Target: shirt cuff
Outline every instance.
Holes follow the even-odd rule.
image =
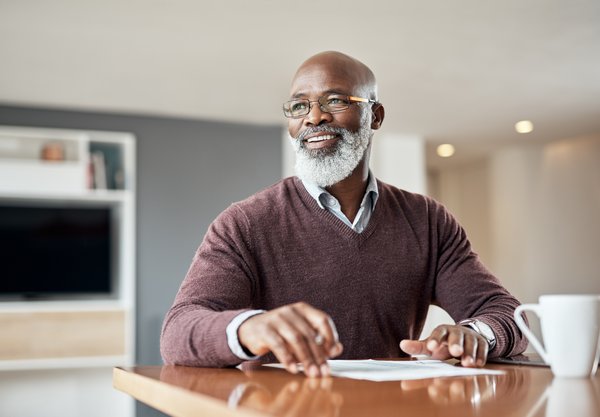
[[[265,310],[250,310],[241,313],[234,317],[231,321],[226,328],[227,339],[228,345],[233,354],[237,356],[239,359],[246,360],[255,360],[259,358],[259,356],[250,356],[246,354],[239,341],[238,336],[238,330],[241,324],[246,320],[251,317],[255,315],[260,314],[265,312]]]

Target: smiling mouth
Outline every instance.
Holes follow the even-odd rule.
[[[325,141],[328,140],[335,139],[339,136],[336,134],[324,134],[326,135],[321,135],[315,136],[305,139],[305,141],[309,143],[313,143]]]

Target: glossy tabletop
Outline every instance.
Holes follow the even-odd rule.
[[[382,417],[391,416],[472,416],[583,417],[600,416],[600,376],[586,379],[554,379],[549,368],[511,365],[488,365],[488,368],[504,370],[505,374],[438,378],[410,381],[376,382],[337,378],[310,379],[300,375],[291,375],[284,370],[247,364],[240,369],[221,369],[174,366],[142,366],[114,369],[113,382],[116,388],[169,415],[180,417],[213,416],[349,417],[354,416]]]

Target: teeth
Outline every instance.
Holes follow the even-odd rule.
[[[335,135],[321,135],[323,136],[318,136],[307,139],[307,142],[311,143],[316,142],[324,141],[325,140],[333,139],[337,136]]]

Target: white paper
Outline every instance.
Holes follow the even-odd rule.
[[[372,360],[328,360],[332,376],[374,381],[388,381],[409,380],[457,376],[465,376],[487,374],[503,374],[503,371],[492,370],[480,368],[466,368],[452,365],[441,361],[435,360],[399,361],[390,361]],[[269,366],[283,368],[282,364],[268,364],[264,366]]]

